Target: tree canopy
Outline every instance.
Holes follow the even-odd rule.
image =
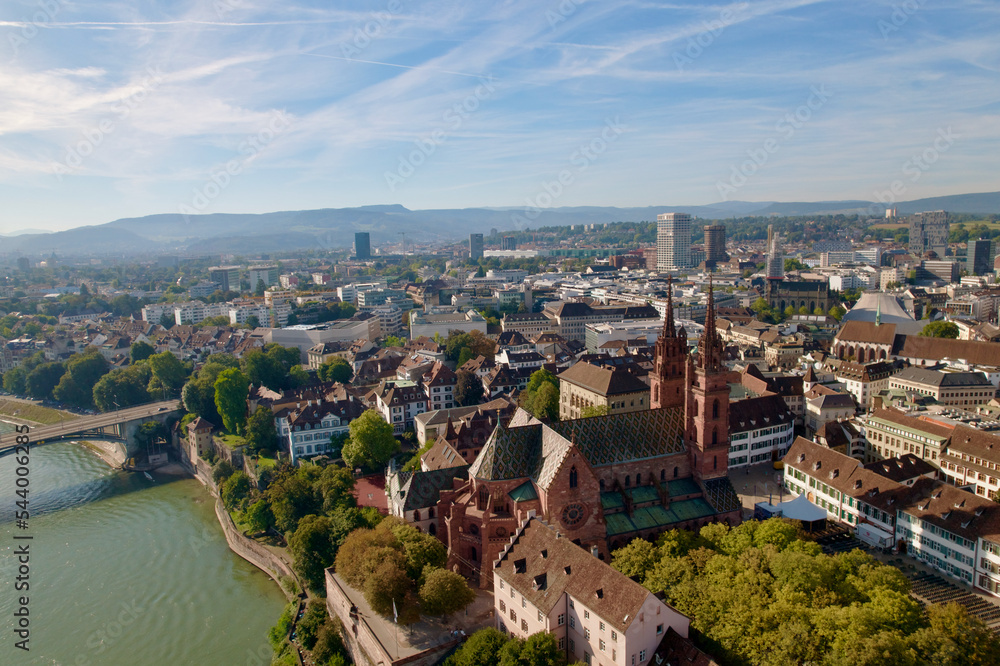
[[[798,539],[796,525],[780,518],[762,522],[748,521],[733,529],[723,524],[709,524],[696,533],[677,529],[660,535],[656,544],[635,541],[612,553],[612,567],[637,578],[653,593],[664,592],[667,602],[692,619],[692,627],[701,633],[706,648],[727,663],[777,665],[809,662],[819,664],[968,664],[985,662],[955,658],[957,644],[970,654],[1000,654],[1000,639],[959,608],[931,607],[926,615],[909,595],[909,581],[897,568],[882,564],[861,550],[826,556],[815,542]]]
[[[954,322],[938,321],[927,323],[920,332],[920,336],[928,337],[957,339],[959,335],[959,331],[958,326]]]
[[[351,421],[349,426],[350,438],[344,445],[342,451],[342,456],[348,467],[353,468],[359,467],[376,468],[382,467],[400,448],[399,443],[393,435],[393,427],[384,420],[382,416],[377,410],[368,409],[361,416]]]

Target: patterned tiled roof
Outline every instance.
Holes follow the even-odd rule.
[[[497,426],[470,469],[472,477],[490,480],[532,478],[542,489],[547,489],[565,456],[574,444],[592,467],[598,467],[683,452],[685,448],[683,437],[683,409],[672,407],[547,424],[542,424],[522,410],[518,411],[508,424]]]
[[[684,431],[684,416],[682,407],[663,408],[552,423],[551,428],[566,438],[573,440],[592,467],[597,467],[679,453],[686,451],[683,437]]]
[[[727,476],[720,478],[708,480],[703,483],[706,498],[718,513],[725,513],[739,509],[741,505],[740,499]]]

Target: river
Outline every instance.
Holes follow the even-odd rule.
[[[29,529],[15,528],[15,456],[0,457],[0,624],[0,664],[123,665],[259,665],[271,662],[266,633],[280,614],[286,600],[273,580],[230,551],[215,516],[213,497],[197,480],[156,474],[151,482],[142,475],[116,471],[80,445],[57,443],[32,448],[30,460]],[[17,649],[12,629],[19,592],[15,593],[16,545],[30,544],[30,653]],[[31,541],[14,541],[13,533],[33,536]]]

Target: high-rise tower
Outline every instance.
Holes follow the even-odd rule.
[[[691,267],[691,215],[684,213],[664,213],[657,216],[657,271],[667,271]]]
[[[704,227],[704,241],[706,257],[706,263],[716,264],[727,260],[726,247],[726,226],[719,224],[717,225],[709,225]]]
[[[685,370],[688,353],[686,332],[682,325],[678,331],[675,327],[672,302],[672,277],[668,281],[668,295],[663,330],[655,344],[654,371],[650,381],[651,394],[650,401],[651,409],[684,405]]]
[[[729,445],[729,385],[727,379],[727,370],[723,362],[723,346],[716,329],[713,287],[710,273],[707,310],[704,331],[698,345],[697,356],[687,362],[687,405],[686,409],[687,441],[693,475],[701,480],[725,477],[727,473]]]

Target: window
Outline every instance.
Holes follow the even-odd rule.
[[[585,628],[584,631],[585,640],[586,639],[590,640],[590,632],[589,628]]]
[[[613,641],[617,641],[617,633],[616,631],[612,631],[611,634],[611,638]]]
[[[526,608],[526,598],[522,596],[521,603],[522,608]]]
[[[563,626],[565,623],[565,614],[559,614],[557,620],[558,627],[559,626]]]
[[[577,488],[578,478],[576,467],[572,466],[569,475],[569,488]]]
[[[607,651],[606,650],[606,645],[604,640],[600,638],[599,643],[599,649],[603,652]]]
[[[558,644],[558,649],[561,651],[565,649],[565,637],[563,637],[559,639]]]
[[[516,623],[517,617],[515,612],[513,608],[512,608],[509,613],[510,618],[512,621]]]
[[[605,631],[606,627],[604,622],[602,620],[599,624],[599,628],[601,631]]]
[[[659,636],[663,634],[663,629],[664,625],[662,624],[658,624],[656,630],[656,635]]]
[[[506,606],[504,601],[500,600],[499,604],[499,608],[501,612],[506,612]]]
[[[575,628],[575,618],[571,616],[569,619],[569,627],[571,628]]]
[[[639,657],[640,663],[645,661],[646,659],[646,650],[641,650],[639,653]]]
[[[590,616],[589,610],[585,610],[584,613],[584,618],[589,620]]]
[[[500,580],[499,583],[499,589],[503,590],[504,589],[504,584],[503,580]]]
[[[537,613],[537,618],[539,622],[543,622],[544,621],[544,617],[541,611],[539,610]]]
[[[526,620],[522,619],[521,622],[521,627],[522,631],[527,632],[528,630],[528,626]]]

